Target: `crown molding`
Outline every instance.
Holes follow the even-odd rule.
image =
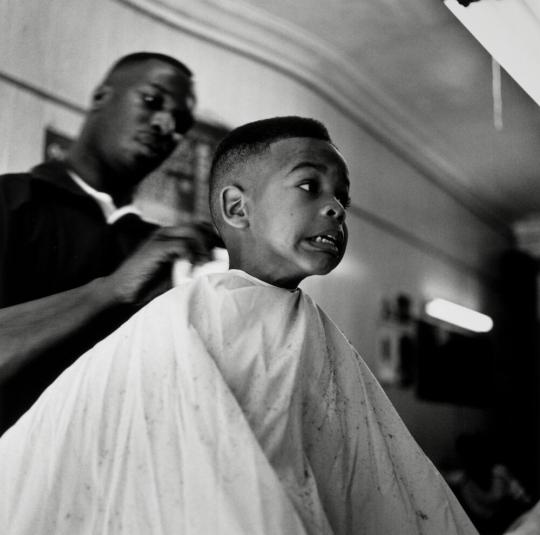
[[[244,0],[116,0],[166,25],[268,66],[305,86],[322,97],[385,146],[410,164],[426,178],[448,194],[494,230],[506,238],[511,238],[512,232],[504,218],[476,197],[467,186],[467,181],[462,171],[458,169],[433,146],[434,135],[375,84],[373,77],[361,71],[360,67],[322,40],[296,26],[255,7]]]

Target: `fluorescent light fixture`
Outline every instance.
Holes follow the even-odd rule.
[[[540,2],[536,0],[482,1],[473,3],[466,7],[458,4],[457,0],[444,0],[446,6],[505,70],[536,102],[540,105],[540,78],[538,74],[538,66],[540,62]]]
[[[474,332],[481,333],[489,332],[493,326],[493,320],[488,316],[468,308],[443,299],[437,298],[427,303],[425,309],[426,314],[432,317],[460,327]]]

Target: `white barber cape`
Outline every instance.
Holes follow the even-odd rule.
[[[537,502],[532,508],[518,518],[504,533],[504,535],[540,535],[540,502]]]
[[[364,362],[329,318],[301,290],[289,291],[271,286],[234,269],[226,274],[214,274],[184,283],[151,302],[114,333],[85,354],[45,391],[33,407],[0,438],[0,534],[16,535],[126,534],[131,535],[317,535],[321,534],[412,535],[477,534],[475,529],[430,461],[418,447]]]

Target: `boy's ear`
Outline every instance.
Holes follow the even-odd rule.
[[[108,101],[112,95],[113,89],[110,85],[99,85],[94,91],[92,95],[91,106],[91,110],[97,110],[101,108]]]
[[[230,185],[224,188],[221,192],[221,199],[220,197],[222,215],[225,223],[235,228],[241,229],[249,227],[248,213],[245,193],[240,186]]]

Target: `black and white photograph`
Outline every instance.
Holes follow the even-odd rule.
[[[540,535],[540,0],[0,0],[0,535]]]

